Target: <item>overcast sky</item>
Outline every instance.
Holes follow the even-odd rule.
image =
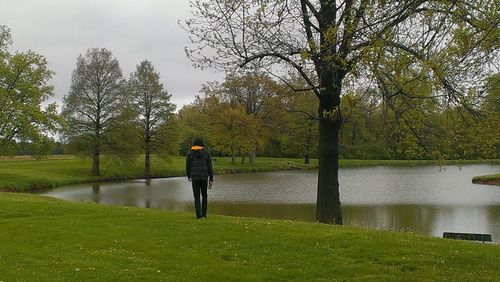
[[[180,106],[191,102],[204,82],[223,79],[223,74],[210,70],[194,69],[184,53],[184,48],[188,43],[188,36],[178,25],[179,20],[183,21],[191,15],[188,0],[0,0],[0,25],[7,25],[11,30],[13,44],[9,51],[25,51],[30,49],[47,57],[50,69],[56,72],[51,82],[55,88],[55,96],[52,100],[61,105],[62,97],[68,92],[72,72],[75,67],[77,57],[91,47],[108,48],[119,61],[123,74],[127,78],[141,60],[147,59],[151,61],[159,72],[164,86],[172,95],[172,102]]]

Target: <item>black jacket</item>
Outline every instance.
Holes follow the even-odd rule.
[[[213,170],[211,157],[209,153],[203,149],[195,150],[191,150],[187,153],[186,160],[186,174],[189,179],[205,179],[209,178],[213,182]]]

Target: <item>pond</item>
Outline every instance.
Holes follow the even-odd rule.
[[[348,225],[425,234],[441,237],[444,231],[457,232],[490,233],[495,243],[500,243],[500,187],[472,184],[470,179],[474,176],[494,173],[500,171],[500,165],[469,165],[464,167],[448,166],[440,168],[435,166],[413,167],[387,167],[345,168],[340,170],[340,188],[344,223]],[[209,193],[209,214],[217,214],[238,216],[311,221],[315,221],[315,209],[317,177],[317,171],[311,170],[220,175],[215,177],[214,187]],[[104,204],[166,209],[172,211],[193,211],[191,185],[184,176],[175,178],[155,179],[149,182],[142,180],[114,183],[88,184],[63,187],[43,193],[45,195],[73,201],[92,202]]]

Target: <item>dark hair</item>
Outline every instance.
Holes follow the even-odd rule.
[[[193,141],[192,145],[194,146],[198,146],[205,147],[205,146],[204,142],[202,138],[195,138]]]

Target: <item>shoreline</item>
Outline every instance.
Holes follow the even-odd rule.
[[[66,156],[62,158],[45,160],[0,160],[0,192],[36,193],[63,186],[88,183],[111,182],[130,180],[146,179],[142,171],[139,158],[139,165],[126,167],[112,162],[107,164],[103,170],[102,175],[97,177],[87,174],[88,168],[88,163],[80,159]],[[314,169],[318,169],[317,160],[312,160],[310,165],[303,164],[303,159],[275,158],[257,158],[256,164],[231,164],[228,158],[218,157],[214,169],[215,175],[262,172]],[[353,160],[339,159],[340,168],[372,167],[377,166],[404,166],[408,167],[421,166],[461,166],[479,164],[489,164],[496,165],[500,164],[500,160],[449,160],[445,161],[427,160]],[[183,169],[184,157],[174,157],[169,162],[159,163],[151,175],[150,179],[181,177],[185,176]],[[6,173],[8,179],[2,182],[2,172]]]
[[[489,175],[477,176],[472,179],[472,183],[476,184],[491,185],[496,186],[500,186],[500,174],[493,174]]]
[[[0,160],[0,192],[27,193],[34,194],[63,186],[90,183],[102,183],[119,182],[121,181],[147,179],[143,173],[142,167],[127,167],[118,164],[110,165],[102,169],[101,176],[93,176],[87,173],[87,164],[76,158],[66,158],[60,159],[36,160],[17,159],[7,160]],[[258,158],[256,164],[228,164],[228,158],[217,158],[217,164],[219,167],[214,168],[214,174],[219,175],[245,173],[280,171],[311,169],[317,169],[317,162],[315,161],[308,165],[300,163],[301,159],[269,158]],[[185,157],[176,157],[171,160],[158,165],[158,167],[154,169],[150,179],[155,179],[179,177],[186,177],[183,168]],[[16,173],[20,174],[15,178],[13,174],[9,175],[14,180],[21,179],[18,184],[2,183],[2,164],[21,164],[22,170],[15,169]],[[68,167],[73,165],[77,167],[69,171],[64,171],[64,180],[53,180],[59,176],[57,172],[53,172],[50,168],[60,163]],[[41,166],[48,168],[49,173],[45,174],[43,178],[39,177],[34,177],[29,173],[36,170]],[[181,166],[179,166],[179,160],[181,160]],[[62,162],[72,162],[68,164]]]
[[[493,186],[500,186],[500,179],[496,179],[494,180],[483,181],[477,182],[472,182],[475,184],[492,185]]]

